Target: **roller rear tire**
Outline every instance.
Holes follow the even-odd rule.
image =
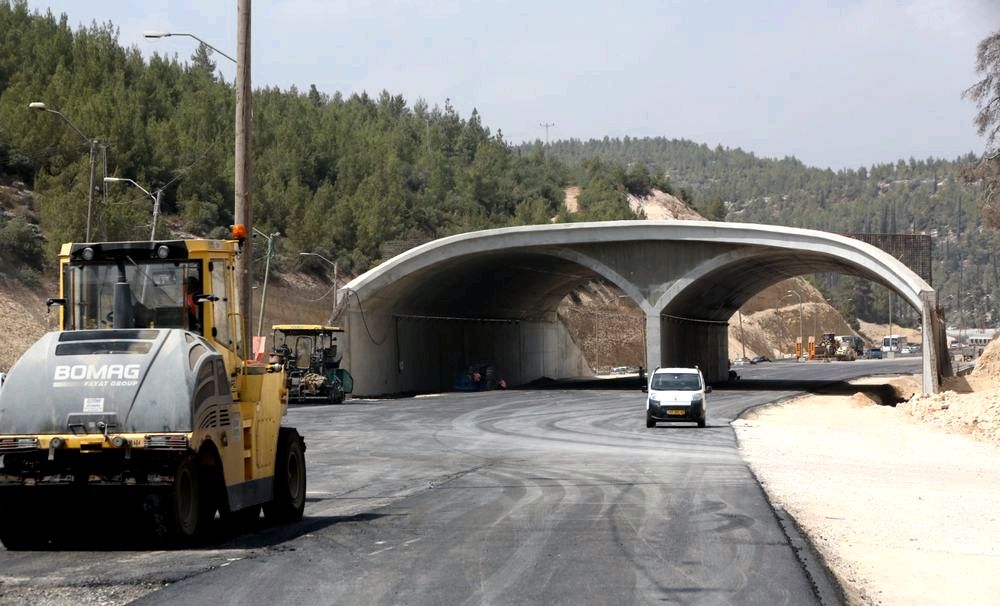
[[[295,522],[301,519],[304,511],[306,495],[306,484],[305,447],[301,437],[294,428],[279,428],[278,446],[276,458],[272,500],[264,505],[264,515],[269,522],[280,524]]]
[[[38,550],[43,549],[48,545],[49,539],[44,512],[40,512],[34,504],[16,496],[9,497],[5,494],[3,498],[10,501],[6,503],[0,502],[0,541],[8,551]]]

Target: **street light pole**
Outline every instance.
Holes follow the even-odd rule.
[[[252,233],[252,172],[251,133],[252,107],[251,63],[251,0],[237,0],[237,58],[232,57],[193,34],[185,32],[144,31],[145,38],[155,39],[173,36],[185,36],[196,40],[236,64],[235,87],[236,91],[235,136],[234,216],[235,224],[244,226],[247,234]],[[235,260],[237,289],[243,329],[244,343],[251,327],[250,318],[252,310],[252,237],[244,241],[241,253]]]
[[[802,349],[800,356],[806,353],[806,345],[804,337],[803,318],[803,300],[801,294],[796,291],[789,289],[778,301],[790,295],[793,295],[797,297],[799,301],[800,336],[800,341]]]
[[[31,102],[28,107],[35,110],[50,113],[57,115],[61,118],[78,134],[89,144],[89,161],[90,169],[89,173],[88,204],[85,240],[90,243],[92,209],[93,205],[93,195],[96,159],[96,147],[97,141],[87,136],[78,128],[61,112],[48,108],[44,102]]]
[[[262,292],[257,330],[257,337],[262,336],[262,328],[266,299],[269,274],[269,266],[273,248],[273,238],[280,236],[279,231],[268,235],[253,227],[253,231],[267,240],[267,248],[265,264],[265,271]]]
[[[334,305],[330,320],[327,324],[332,324],[336,316],[337,306],[337,295],[336,291],[338,284],[338,265],[336,261],[332,261],[320,254],[315,252],[300,252],[299,256],[313,256],[321,259],[333,267]]]
[[[152,30],[148,30],[143,32],[144,37],[150,39],[156,39],[175,36],[189,37],[196,40],[207,47],[234,63],[238,63],[235,59],[192,33],[180,32],[167,32]]]
[[[155,240],[156,229],[158,217],[160,210],[160,202],[162,189],[157,190],[155,194],[147,190],[131,179],[127,178],[104,177],[104,183],[121,182],[126,182],[131,184],[142,191],[153,200],[152,225],[150,240]]]

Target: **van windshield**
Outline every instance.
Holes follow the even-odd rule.
[[[653,376],[651,383],[651,389],[661,391],[696,391],[701,389],[699,378],[697,374],[689,373],[658,373]]]

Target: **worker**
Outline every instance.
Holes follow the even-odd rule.
[[[200,315],[201,308],[197,300],[197,295],[201,294],[201,289],[198,278],[194,276],[188,276],[186,284],[185,307],[187,311],[189,330],[201,332],[202,326]]]
[[[478,370],[479,369],[473,369],[472,376],[473,388],[477,391],[481,389],[481,381],[482,377]]]

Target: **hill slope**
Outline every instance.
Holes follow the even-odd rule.
[[[777,224],[843,233],[927,233],[933,236],[933,285],[940,291],[974,299],[978,305],[963,307],[967,326],[980,322],[988,315],[1000,318],[1000,234],[983,229],[976,201],[980,186],[962,181],[962,169],[975,158],[971,155],[954,160],[933,159],[911,159],[848,170],[833,171],[809,167],[790,157],[779,159],[761,158],[744,151],[661,137],[636,139],[617,139],[556,141],[545,147],[546,153],[578,169],[596,157],[604,161],[645,166],[651,175],[666,180],[671,188],[694,201],[695,208],[709,208],[719,204],[728,220]],[[886,324],[889,310],[888,292],[882,288],[857,288],[857,280],[827,276],[820,285],[831,300],[836,291],[858,291],[852,303],[858,318]],[[956,324],[959,307],[954,300],[943,296],[941,303]]]

